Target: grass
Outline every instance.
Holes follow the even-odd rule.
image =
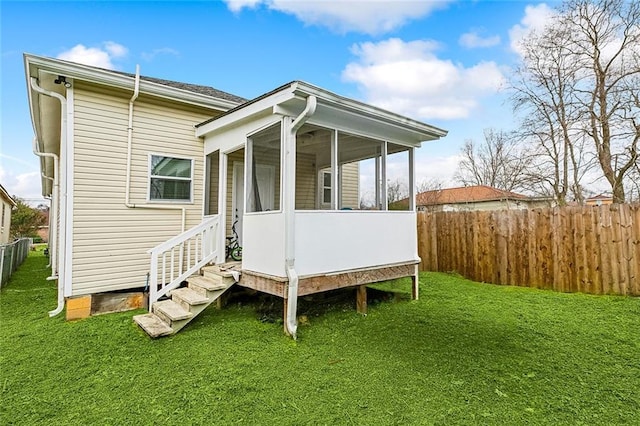
[[[308,311],[308,322],[300,327],[298,342],[283,336],[281,323],[266,321],[257,304],[233,302],[221,311],[209,308],[176,336],[151,341],[131,320],[132,313],[111,314],[68,323],[62,317],[48,318],[47,311],[55,307],[55,285],[44,280],[47,275],[45,258],[39,253],[31,255],[0,294],[0,425],[236,424],[277,425],[516,424],[636,424],[640,415],[640,299],[562,293],[478,284],[453,275],[422,273],[420,301],[383,302],[370,305],[368,316],[357,315],[353,307],[331,302],[326,310]],[[410,284],[404,281],[374,286],[408,293]]]

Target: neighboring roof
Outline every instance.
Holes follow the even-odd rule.
[[[16,201],[11,197],[4,187],[0,184],[0,196],[3,198],[10,204],[14,207],[18,206],[17,205]]]
[[[472,186],[452,188],[448,188],[437,190],[428,191],[417,194],[416,199],[416,205],[431,205],[452,204],[504,200],[515,200],[520,201],[530,199],[527,196],[508,191],[504,191],[493,187],[481,185],[482,186]]]
[[[610,194],[603,193],[592,197],[587,198],[586,201],[594,201],[603,200],[601,201],[608,200],[612,200],[613,198],[614,197]]]
[[[430,125],[359,101],[336,94],[327,90],[302,81],[292,81],[230,110],[223,114],[196,125],[196,135],[201,137],[212,132],[218,132],[228,126],[232,126],[256,116],[266,113],[272,114],[298,115],[304,108],[309,97],[314,96],[317,100],[317,109],[309,121],[326,120],[343,124],[345,128],[361,131],[361,136],[382,136],[389,141],[399,141],[419,146],[422,141],[435,140],[447,135],[447,131]]]

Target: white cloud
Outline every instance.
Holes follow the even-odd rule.
[[[501,40],[499,36],[497,35],[485,37],[481,36],[477,31],[472,31],[467,33],[462,34],[459,39],[459,44],[464,47],[469,48],[483,48],[495,46],[499,44]]]
[[[529,5],[525,7],[525,14],[520,23],[513,26],[509,31],[511,49],[522,56],[521,41],[528,36],[533,32],[542,30],[556,14],[556,12],[544,3],[542,3],[535,6]]]
[[[245,8],[254,8],[258,6],[264,0],[223,0],[227,3],[227,7],[233,12],[238,12]]]
[[[180,52],[172,48],[164,47],[166,48],[161,48],[155,49],[150,52],[143,52],[141,55],[144,60],[148,61],[152,61],[156,56],[163,55],[169,55],[177,57],[180,56]]]
[[[349,1],[323,0],[308,1],[280,0],[225,0],[230,10],[238,12],[245,8],[255,8],[263,3],[270,9],[293,15],[305,24],[325,26],[336,32],[342,33],[353,31],[371,34],[379,34],[389,32],[402,26],[409,21],[427,16],[433,11],[445,6],[452,0],[430,1],[404,1],[374,0],[353,2]]]
[[[365,101],[382,108],[419,119],[447,119],[466,118],[474,108],[478,107],[481,96],[496,94],[504,80],[501,70],[495,62],[481,62],[469,68],[437,57],[434,52],[439,45],[435,42],[422,40],[406,42],[396,38],[392,38],[378,43],[368,42],[355,45],[351,49],[360,60],[348,64],[342,74],[343,80],[357,84],[363,95]]]
[[[15,173],[0,166],[0,180],[7,191],[11,196],[16,196],[27,201],[31,205],[36,205],[45,202],[45,200],[41,194],[41,185],[40,172]]]
[[[68,50],[59,54],[56,58],[60,59],[108,69],[117,69],[112,60],[122,58],[126,56],[128,52],[127,48],[117,43],[111,41],[107,41],[100,47],[89,47],[79,44]]]
[[[445,156],[434,156],[429,154],[429,144],[423,144],[423,148],[419,150],[416,160],[416,182],[419,183],[427,181],[436,181],[442,183],[444,187],[451,187],[456,186],[454,176],[461,158],[460,154],[456,154]]]

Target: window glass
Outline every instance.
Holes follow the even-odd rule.
[[[150,200],[191,201],[192,164],[192,160],[154,155],[152,155],[150,162],[150,192],[149,196]]]
[[[281,142],[281,124],[277,123],[251,136],[248,140],[247,145],[249,149],[249,163],[247,167],[248,176],[246,200],[246,212],[256,212],[280,210],[280,182]]]
[[[219,160],[220,158],[219,151],[216,151],[206,156],[206,182],[205,203],[205,215],[213,215],[218,214],[219,174]]]
[[[331,209],[331,147],[333,135],[333,131],[310,123],[305,123],[298,131],[296,137],[296,179],[295,210],[302,210]]]
[[[322,191],[322,203],[325,204],[330,204],[331,202],[331,172],[329,171],[323,171],[322,174],[322,180],[323,184]]]
[[[387,188],[388,210],[409,210],[410,202],[409,204],[410,188],[409,184],[410,180],[409,174],[410,172],[409,163],[409,148],[407,147],[391,143],[388,143],[387,147],[388,153],[386,160],[387,174]]]

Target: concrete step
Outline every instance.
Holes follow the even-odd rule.
[[[215,279],[208,278],[203,276],[193,276],[187,279],[190,288],[192,284],[201,288],[208,291],[212,291],[221,290],[227,288],[227,285],[224,283]]]
[[[211,301],[207,297],[202,295],[190,288],[185,287],[183,288],[179,288],[171,291],[171,295],[172,299],[179,299],[177,302],[181,301],[191,306],[207,304]]]
[[[154,312],[157,310],[161,312],[168,318],[172,321],[176,321],[183,320],[191,318],[193,314],[187,310],[186,310],[178,303],[172,300],[166,300],[162,301],[156,302],[153,305]]]
[[[208,273],[216,274],[223,277],[233,277],[232,271],[236,271],[240,274],[242,266],[241,262],[229,262],[229,263],[214,265],[206,266],[202,268],[203,273],[210,272]]]
[[[202,270],[204,277],[212,280],[215,282],[228,287],[237,282],[233,275],[230,271],[218,271],[214,269],[207,269],[211,267],[207,267]]]
[[[157,316],[151,312],[147,314],[137,315],[132,318],[150,337],[155,338],[170,335],[174,333],[174,330]]]

